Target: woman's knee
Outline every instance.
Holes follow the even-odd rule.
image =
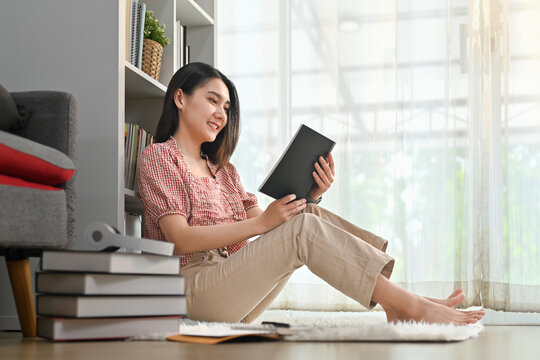
[[[311,203],[307,203],[306,206],[302,212],[303,213],[313,214],[318,215],[321,213],[321,209],[318,205]]]
[[[293,223],[291,225],[295,226],[299,231],[301,231],[306,227],[312,226],[320,221],[320,218],[316,215],[312,213],[308,212],[303,212],[296,215],[292,218],[289,220]]]

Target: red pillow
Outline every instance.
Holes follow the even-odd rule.
[[[21,187],[36,189],[42,190],[57,191],[62,191],[62,188],[55,187],[48,185],[40,184],[31,182],[17,178],[6,176],[0,174],[0,185],[5,185]]]
[[[65,154],[55,149],[6,132],[0,131],[0,174],[23,179],[31,182],[48,185],[55,185],[63,183],[70,179],[73,175],[75,170],[72,160]]]

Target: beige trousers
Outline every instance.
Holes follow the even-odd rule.
[[[316,205],[310,204],[303,211],[278,227],[264,234],[228,258],[223,257],[215,250],[195,253],[190,261],[181,271],[185,278],[187,301],[187,316],[192,319],[207,321],[232,322],[250,322],[256,319],[270,304],[281,291],[294,270],[306,265],[315,274],[346,295],[354,299],[367,308],[372,308],[375,304],[371,300],[377,277],[381,273],[389,279],[394,265],[394,259],[386,254],[387,241]]]

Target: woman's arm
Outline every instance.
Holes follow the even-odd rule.
[[[190,226],[184,216],[175,214],[173,215],[166,215],[159,219],[159,224],[167,240],[175,244],[175,249],[182,254],[215,249],[236,243],[262,233],[262,228],[255,218],[249,219],[234,223],[209,226]]]
[[[264,211],[263,209],[258,206],[257,206],[247,211],[247,217],[248,219],[260,216]]]
[[[236,243],[266,232],[278,226],[292,217],[305,208],[305,199],[293,201],[296,195],[289,195],[281,199],[272,202],[265,211],[257,207],[253,208],[248,211],[248,219],[235,223],[206,226],[191,226],[187,223],[187,219],[181,215],[165,215],[159,219],[159,225],[165,236],[168,241],[174,243],[177,251],[183,254],[215,249]]]

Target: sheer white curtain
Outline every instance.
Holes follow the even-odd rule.
[[[457,287],[466,290],[465,304],[516,311],[540,311],[540,181],[540,40],[540,1],[450,0],[371,1],[285,0],[278,1],[220,0],[218,4],[218,67],[237,84],[241,101],[242,136],[233,161],[240,170],[245,187],[254,193],[300,123],[305,123],[338,141],[333,153],[336,160],[337,180],[320,205],[391,241],[387,251],[397,259],[392,279],[407,288],[424,295],[444,297]],[[360,306],[318,279],[304,267],[296,272],[272,307],[317,310],[362,310]],[[260,204],[266,206],[271,200],[259,193]]]

